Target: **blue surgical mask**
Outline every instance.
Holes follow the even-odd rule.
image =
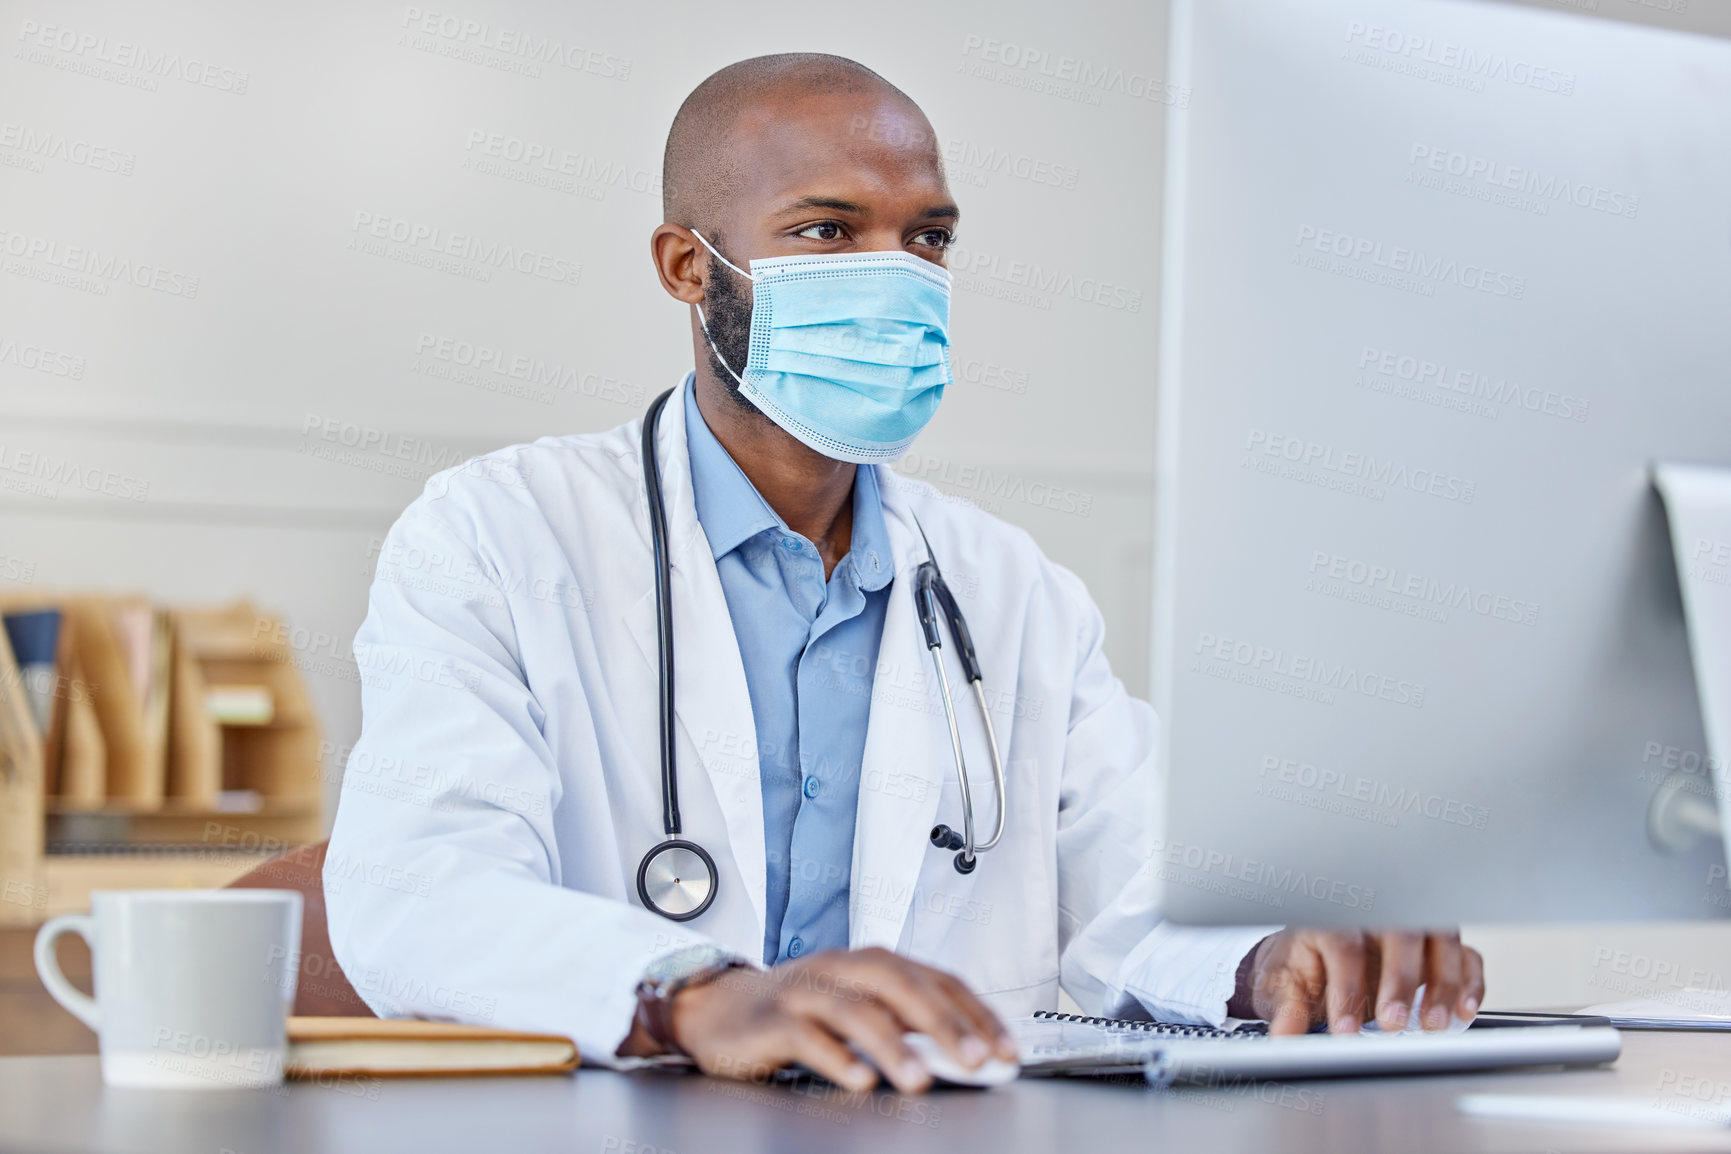
[[[747,360],[742,372],[727,364],[710,337],[701,305],[697,305],[701,326],[717,358],[738,383],[741,394],[782,429],[817,452],[834,459],[863,463],[892,461],[903,453],[932,417],[951,378],[947,336],[951,278],[947,270],[909,253],[893,251],[753,259],[748,273],[727,260],[700,234],[695,234],[717,259],[753,282],[753,306]]]

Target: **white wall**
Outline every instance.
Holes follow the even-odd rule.
[[[658,164],[677,103],[714,68],[750,55],[794,49],[846,53],[883,72],[924,106],[944,143],[963,216],[953,320],[958,377],[935,424],[901,465],[1022,525],[1089,583],[1110,622],[1110,655],[1133,689],[1144,690],[1161,138],[1167,102],[1161,4],[880,4],[869,20],[791,19],[780,4],[320,3],[259,8],[212,3],[56,5],[25,0],[0,4],[0,539],[0,579],[44,588],[137,589],[173,603],[248,597],[287,618],[332,743],[344,746],[358,733],[358,680],[350,652],[379,538],[429,473],[473,453],[542,434],[602,429],[629,419],[691,364],[684,309],[661,294],[648,260],[647,235],[661,219]],[[472,346],[565,372],[564,387],[543,388],[439,359],[439,349]],[[541,276],[437,254],[436,247],[506,246],[541,264]],[[493,137],[503,152],[543,148],[535,165],[487,155]],[[563,58],[512,54],[523,42],[563,46]],[[392,243],[390,229],[427,230],[425,241]],[[1045,77],[1088,70],[1088,84]]]
[[[1485,958],[1488,1007],[1569,1010],[1610,1002],[1651,998],[1671,1002],[1679,1013],[1710,1011],[1709,1001],[1691,991],[1713,991],[1722,996],[1731,989],[1731,922],[1708,923],[1651,923],[1624,925],[1490,925],[1464,927],[1462,939],[1479,949]]]

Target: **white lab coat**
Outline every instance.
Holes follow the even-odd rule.
[[[388,534],[355,648],[363,685],[363,732],[349,759],[325,872],[331,943],[344,972],[379,1015],[442,1018],[556,1032],[576,1038],[586,1061],[608,1062],[631,1026],[637,981],[652,958],[699,940],[760,959],[765,924],[765,842],[751,703],[727,603],[694,506],[681,392],[662,413],[658,443],[669,530],[676,646],[678,783],[685,836],[707,848],[719,870],[719,896],[698,920],[676,925],[642,908],[634,881],[642,855],[661,840],[653,568],[637,421],[601,434],[550,437],[501,450],[435,476]],[[1157,829],[1156,715],[1126,693],[1102,654],[1103,621],[1078,578],[1046,558],[1026,533],[925,485],[879,469],[896,574],[881,642],[862,769],[851,879],[849,946],[882,946],[957,974],[1005,1017],[1056,1007],[1060,985],[1088,1012],[1118,1012],[1138,1001],[1163,1016],[1218,1021],[1239,959],[1268,928],[1204,931],[1160,927],[1151,858]],[[1001,843],[966,877],[927,838],[933,824],[963,825],[948,731],[909,590],[922,553],[916,514],[971,626],[1006,763],[1010,817]],[[982,838],[996,813],[982,726],[970,694],[955,700]],[[965,684],[950,652],[952,686]]]

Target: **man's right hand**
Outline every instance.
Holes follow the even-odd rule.
[[[671,1022],[675,1042],[708,1074],[739,1079],[761,1079],[776,1069],[797,1063],[849,1090],[862,1092],[876,1086],[880,1069],[900,1093],[920,1093],[931,1085],[931,1076],[901,1036],[909,1031],[929,1035],[966,1068],[977,1068],[993,1055],[1013,1062],[1018,1057],[1014,1040],[995,1015],[954,976],[877,948],[856,951],[819,953],[764,970],[734,969],[674,994]]]

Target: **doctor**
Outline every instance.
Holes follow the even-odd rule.
[[[1056,1006],[1061,987],[1088,1012],[1217,1022],[1227,1015],[1270,1018],[1277,1032],[1405,1025],[1417,985],[1428,982],[1427,1027],[1476,1012],[1483,988],[1480,958],[1454,935],[1178,928],[1161,923],[1152,865],[1159,796],[1154,713],[1127,695],[1102,655],[1103,621],[1078,578],[1045,557],[1026,533],[887,469],[932,416],[948,379],[948,249],[959,221],[930,126],[915,103],[874,73],[844,58],[801,54],[749,59],[710,76],[678,110],[665,150],[666,219],[650,240],[662,288],[688,307],[695,370],[671,393],[652,429],[666,530],[675,707],[670,726],[677,823],[662,778],[657,577],[640,423],[507,448],[434,477],[389,533],[355,649],[363,677],[364,730],[349,760],[325,873],[332,945],[357,990],[380,1015],[450,1018],[569,1034],[593,1063],[684,1053],[709,1073],[745,1077],[797,1061],[853,1090],[886,1078],[905,1093],[930,1084],[902,1033],[928,1033],[968,1067],[1014,1049],[999,1020]],[[916,573],[929,559],[950,578],[978,649],[984,710],[976,708],[948,621],[938,626],[976,825],[971,871],[928,837],[935,825],[966,828],[949,718],[915,604]],[[637,875],[647,856],[675,834],[712,862],[712,896],[689,921],[652,913]],[[1007,801],[998,843],[984,849],[999,820],[989,740],[1001,749]]]

